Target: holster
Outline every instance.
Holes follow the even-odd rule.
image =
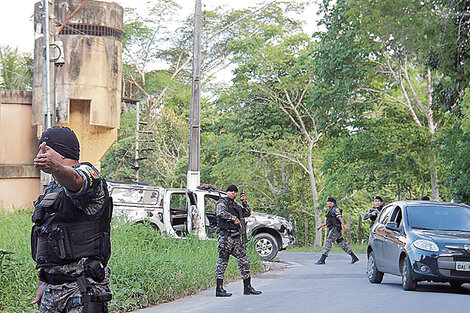
[[[85,275],[78,276],[76,279],[80,292],[80,296],[71,298],[68,302],[66,308],[66,312],[70,312],[74,308],[80,306],[84,307],[82,313],[108,313],[108,303],[112,298],[111,292],[102,292],[98,293],[98,291],[90,285]]]
[[[224,236],[226,238],[230,237],[229,236],[233,238],[233,237],[237,237],[240,236],[240,230],[224,230],[226,229],[218,231],[223,235],[221,236]]]

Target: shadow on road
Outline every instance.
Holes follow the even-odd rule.
[[[445,283],[431,283],[425,282],[427,283],[418,283],[416,291],[412,291],[409,293],[421,293],[419,292],[428,293],[440,293],[457,294],[461,294],[466,295],[470,294],[470,289],[468,285],[464,285],[458,288],[452,287]],[[402,289],[401,284],[387,282],[385,283],[380,284],[396,288]],[[407,292],[404,289],[403,292]]]

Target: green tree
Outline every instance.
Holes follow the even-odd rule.
[[[9,46],[0,46],[0,89],[23,90],[29,91],[32,90],[32,65],[33,61],[31,56],[19,53],[17,48],[13,48]]]
[[[436,149],[436,141],[447,125],[446,113],[456,106],[468,79],[464,78],[463,61],[469,56],[461,46],[468,46],[468,30],[461,27],[468,24],[468,4],[437,0],[425,1],[384,1],[348,0],[350,7],[348,15],[351,22],[358,25],[358,36],[371,48],[370,61],[376,65],[376,74],[383,83],[379,86],[370,86],[369,91],[376,93],[382,100],[404,106],[408,110],[410,118],[419,126],[426,130],[430,139],[428,149],[425,153],[429,154],[430,182],[433,198],[437,200],[440,196],[438,182],[439,161]],[[459,42],[461,38],[467,38],[463,45]]]

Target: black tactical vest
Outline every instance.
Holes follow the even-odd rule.
[[[326,214],[326,223],[328,228],[330,229],[334,227],[339,228],[337,229],[341,230],[341,224],[340,220],[336,217],[336,213],[335,212],[338,207],[336,205],[332,207],[329,210]],[[340,209],[340,210],[342,214],[342,209]]]
[[[100,212],[90,216],[75,206],[70,198],[66,196],[64,188],[55,182],[51,183],[44,194],[35,201],[35,209],[33,215],[34,224],[31,235],[32,255],[37,264],[37,268],[62,265],[77,261],[85,257],[94,257],[106,265],[111,254],[110,233],[110,224],[112,213],[112,200],[109,196],[105,181],[103,181],[105,192],[105,201],[104,206]]]
[[[223,202],[226,206],[229,213],[237,217],[243,222],[242,208],[233,200],[229,199],[228,197],[224,197],[224,198],[219,199],[219,202]],[[217,216],[217,225],[220,230],[239,230],[240,228],[239,226],[235,225],[233,221],[226,220],[219,216]]]

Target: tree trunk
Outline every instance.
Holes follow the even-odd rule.
[[[437,176],[436,159],[435,152],[433,148],[431,153],[430,172],[430,178],[432,193],[432,199],[437,200],[440,198],[439,191],[437,184],[437,180],[438,180]]]
[[[316,229],[322,224],[321,219],[321,213],[318,209],[319,204],[318,201],[318,195],[315,177],[314,173],[312,157],[313,143],[311,140],[309,143],[309,150],[307,158],[307,167],[309,176],[309,180],[312,194],[313,201],[315,212],[315,229],[316,231],[314,245],[317,246],[322,246],[322,232]]]

